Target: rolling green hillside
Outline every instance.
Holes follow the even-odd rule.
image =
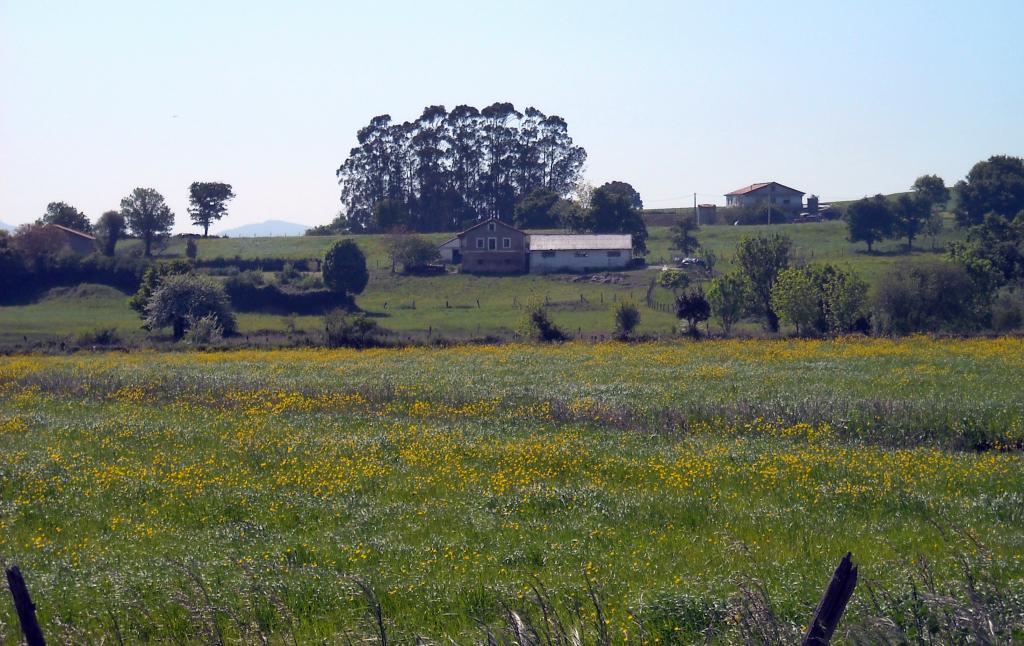
[[[554,320],[568,332],[589,337],[611,333],[613,307],[623,299],[643,304],[650,280],[677,253],[670,248],[669,227],[650,227],[648,268],[595,277],[570,275],[487,277],[456,274],[427,277],[392,275],[384,244],[387,236],[373,235],[352,236],[367,255],[371,278],[366,291],[357,298],[357,304],[387,329],[419,338],[441,335],[448,337],[511,336],[523,314],[523,305],[533,301],[547,302]],[[697,238],[718,257],[717,271],[729,271],[736,244],[745,236],[776,232],[792,238],[795,259],[802,262],[828,262],[852,269],[871,283],[895,263],[940,257],[945,246],[961,234],[950,224],[936,241],[922,240],[913,254],[906,254],[903,241],[880,242],[874,255],[865,254],[863,245],[847,242],[844,222],[829,222],[767,226],[705,226]],[[0,307],[0,344],[69,337],[102,328],[115,328],[123,338],[142,338],[138,317],[127,307],[126,296],[110,288],[91,287],[74,290],[55,290],[31,305]],[[214,238],[197,240],[199,259],[228,258],[322,258],[327,249],[343,236],[320,237]],[[279,314],[240,314],[240,329],[244,334],[264,330],[282,331],[287,327],[310,331],[323,329],[319,316],[298,316],[286,320]],[[670,333],[676,321],[670,313],[642,307],[641,333],[658,336]],[[159,253],[158,258],[184,258],[186,241],[175,238]],[[118,253],[131,253],[139,241],[129,240],[119,245]],[[670,303],[672,294],[658,289],[655,294],[659,302]],[[439,244],[452,234],[430,234],[426,237]],[[757,323],[748,324],[746,330],[757,330]]]

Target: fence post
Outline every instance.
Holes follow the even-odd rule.
[[[857,581],[857,567],[852,564],[852,556],[849,551],[836,569],[825,593],[820,601],[802,642],[802,646],[827,646],[851,597]]]
[[[45,640],[35,614],[35,606],[32,601],[22,575],[16,565],[6,570],[6,574],[10,590],[13,597],[16,610],[24,637],[28,646],[45,646]]]

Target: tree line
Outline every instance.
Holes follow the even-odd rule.
[[[150,258],[154,244],[170,235],[176,218],[162,195],[156,189],[139,187],[121,200],[119,209],[106,211],[93,224],[84,212],[62,201],[48,203],[43,215],[34,222],[16,229],[14,244],[35,250],[61,244],[59,237],[45,231],[46,225],[58,225],[96,236],[100,253],[113,257],[117,241],[129,235],[142,240],[145,256]],[[210,226],[227,215],[227,202],[235,197],[232,185],[220,182],[194,182],[190,185],[188,213],[192,223],[203,229],[203,237],[207,237]]]
[[[341,189],[342,215],[319,232],[382,232],[401,225],[416,231],[452,231],[481,218],[494,217],[512,221],[517,202],[536,189],[544,189],[564,198],[579,181],[587,152],[572,141],[565,119],[530,107],[521,113],[511,103],[498,102],[481,109],[463,104],[449,111],[443,106],[428,106],[416,120],[398,123],[388,115],[375,116],[357,135],[358,143],[336,172]]]

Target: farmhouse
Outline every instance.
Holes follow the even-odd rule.
[[[528,265],[531,273],[542,273],[562,271],[590,271],[623,269],[628,266],[632,258],[632,236],[628,234],[613,234],[603,235],[583,234],[553,235],[546,234],[529,236],[529,258]]]
[[[438,248],[444,263],[461,264],[461,272],[468,273],[505,274],[530,272],[539,273],[562,271],[590,271],[626,268],[632,260],[632,237],[628,234],[597,235],[591,234],[539,234],[529,235],[495,218],[481,222],[441,244]]]
[[[85,233],[71,228],[56,224],[46,224],[45,229],[56,239],[60,239],[66,248],[77,254],[86,255],[96,251],[96,241],[94,236]]]
[[[798,215],[802,210],[804,192],[783,185],[772,181],[752,184],[726,194],[726,205],[732,207],[753,207],[771,205],[791,215]]]
[[[527,259],[527,235],[494,217],[481,222],[457,235],[458,250],[451,246],[452,240],[444,243],[453,263],[461,263],[462,271],[468,273],[508,274],[525,272]],[[443,256],[446,249],[442,249]]]

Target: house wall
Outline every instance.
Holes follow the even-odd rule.
[[[498,222],[488,222],[468,230],[460,235],[460,241],[462,260],[461,271],[468,273],[521,273],[526,271],[526,236],[517,230]]]
[[[624,250],[615,251],[601,250],[575,251],[564,250],[548,252],[540,251],[530,251],[529,255],[530,261],[529,268],[531,273],[545,273],[565,271],[574,272],[583,272],[622,269],[628,266],[631,259],[631,250]]]
[[[797,212],[802,211],[802,193],[776,187],[773,193],[768,187],[746,194],[735,196],[727,196],[727,206],[742,206],[746,207],[766,204],[773,198],[772,204],[781,210]]]

